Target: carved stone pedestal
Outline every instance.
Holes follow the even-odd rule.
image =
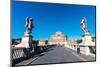
[[[80,46],[80,53],[87,55],[89,55],[90,54],[90,50],[88,46]]]
[[[90,50],[89,47],[91,46],[95,46],[95,43],[92,42],[92,39],[90,35],[84,35],[82,39],[82,43],[79,44],[80,48],[80,53],[82,53],[86,55],[89,55],[90,54]]]
[[[25,32],[23,37],[22,38],[21,43],[14,47],[21,47],[28,48],[32,47],[32,35],[30,35],[30,34]]]

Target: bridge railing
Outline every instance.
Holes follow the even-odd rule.
[[[36,46],[37,48],[35,50],[33,46],[32,48],[34,49],[29,48],[12,48],[12,58],[13,62],[17,62],[15,60],[19,59],[18,60],[18,61],[23,58],[29,58],[34,55],[38,53],[40,53],[54,46],[46,45],[48,46]],[[39,50],[36,50],[37,49]],[[32,51],[33,51],[33,52],[32,53]]]
[[[26,57],[26,51],[25,53],[26,48],[12,48],[12,57],[13,61],[15,59]]]
[[[68,44],[64,47],[67,47],[73,50],[77,51],[77,45],[74,45]]]

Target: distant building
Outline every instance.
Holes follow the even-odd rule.
[[[63,32],[56,32],[55,34],[50,37],[49,41],[49,45],[55,44],[59,45],[63,45],[67,44],[67,40],[66,36],[61,33]]]
[[[78,45],[78,44],[76,40],[69,40],[69,44],[72,45]]]
[[[39,42],[38,46],[47,46],[48,43],[45,42],[48,40],[39,40]]]

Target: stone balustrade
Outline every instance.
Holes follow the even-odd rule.
[[[50,46],[50,45],[46,46],[36,46],[37,48],[36,49],[33,47],[31,48],[33,49],[29,48],[31,49],[27,48],[17,48],[19,47],[15,48],[12,48],[12,59],[15,63],[14,64],[16,63],[16,59],[18,63],[20,59],[22,61],[23,61],[22,58],[26,59],[31,57],[31,56],[35,55],[39,53],[41,53],[48,49],[53,47],[53,45]],[[37,49],[39,50],[35,50]]]
[[[73,45],[68,44],[64,46],[67,47],[73,50],[78,51],[78,47],[80,51],[80,53],[87,55],[95,54],[94,55],[96,54],[96,49],[95,51],[96,47],[94,46],[86,46],[74,45]]]
[[[26,49],[27,48],[12,48],[12,57],[13,61],[15,59],[17,59],[21,58],[26,57],[26,51],[25,53]]]
[[[77,45],[74,45],[68,44],[64,46],[67,47],[73,50],[77,51]]]

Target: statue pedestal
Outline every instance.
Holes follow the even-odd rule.
[[[95,46],[95,45],[92,41],[92,37],[89,35],[84,35],[82,38],[82,43],[78,45],[83,46]]]
[[[80,53],[82,53],[86,55],[89,55],[90,54],[90,50],[89,47],[91,46],[95,46],[95,43],[92,42],[92,39],[90,35],[84,35],[82,39],[82,43],[79,44],[80,48]]]
[[[90,54],[90,50],[88,46],[80,46],[80,53],[87,55],[89,55]]]
[[[30,33],[25,32],[23,37],[22,38],[21,43],[15,46],[16,47],[21,47],[28,48],[32,47],[32,35],[28,34]]]

